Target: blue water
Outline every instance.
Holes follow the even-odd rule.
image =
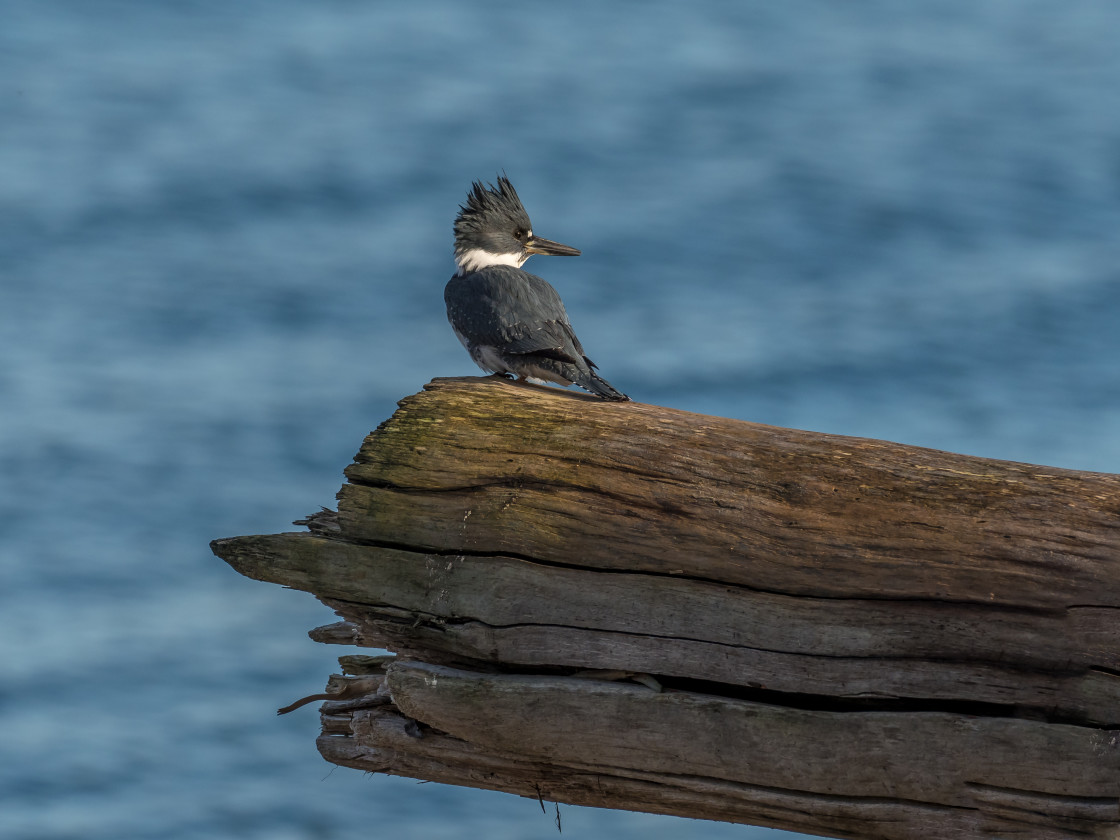
[[[71,0],[0,1],[0,800],[0,836],[22,840],[150,838],[556,838],[555,824],[533,801],[334,769],[317,757],[313,709],[276,719],[274,709],[321,687],[339,651],[307,641],[305,631],[334,617],[309,596],[241,579],[208,553],[212,537],[291,530],[290,521],[329,503],[364,435],[431,377],[477,374],[445,322],[441,289],[451,271],[450,222],[471,181],[505,170],[520,190],[540,234],[582,248],[583,258],[529,263],[561,290],[581,339],[608,379],[638,400],[719,415],[1074,468],[1120,472],[1120,4],[1076,0],[880,2],[415,3]],[[564,837],[779,838],[762,829],[563,807]]]

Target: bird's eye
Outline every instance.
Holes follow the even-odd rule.
[[[514,233],[515,238],[519,240],[525,240],[526,234],[524,230],[520,228],[517,228]]]

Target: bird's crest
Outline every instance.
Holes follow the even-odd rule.
[[[503,175],[497,177],[497,186],[484,184],[479,181],[474,182],[468,195],[466,204],[461,206],[454,225],[455,239],[477,237],[483,230],[508,227],[512,230],[519,227],[527,231],[531,229],[531,223],[516,191],[510,181]]]

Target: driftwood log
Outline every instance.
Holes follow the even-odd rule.
[[[319,751],[334,764],[564,802],[750,823],[847,838],[1117,837],[1120,788],[1120,476],[1004,462],[895,444],[770,427],[633,403],[605,403],[566,392],[491,379],[450,379],[431,382],[366,439],[338,496],[338,510],[308,517],[309,532],[216,540],[213,550],[242,574],[311,592],[345,620],[311,632],[317,641],[388,648],[398,657],[342,657],[345,675],[333,677],[323,709]]]

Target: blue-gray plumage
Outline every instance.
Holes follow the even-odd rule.
[[[604,399],[621,401],[629,399],[596,373],[596,366],[587,357],[571,326],[559,294],[548,282],[520,268],[532,254],[579,256],[579,250],[535,236],[528,216],[509,180],[499,176],[497,187],[475,183],[455,222],[455,256],[458,272],[444,288],[449,322],[475,362],[487,372],[553,382],[565,385],[574,384]]]

